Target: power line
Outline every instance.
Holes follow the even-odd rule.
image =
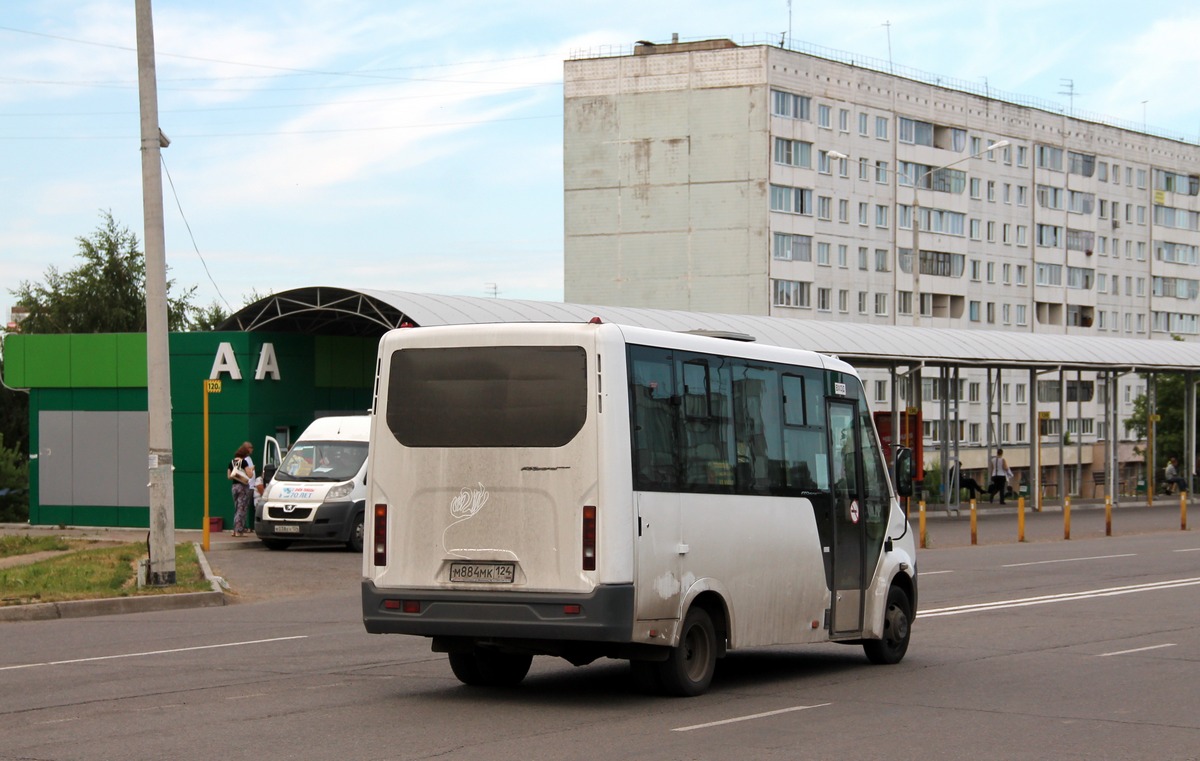
[[[201,263],[207,276],[221,300],[226,306],[230,313],[234,311],[229,303],[223,295],[219,287],[213,278],[205,260],[203,256],[200,252],[190,225],[183,211],[182,206],[164,157],[160,154],[160,159],[179,212],[187,230],[197,256]]]

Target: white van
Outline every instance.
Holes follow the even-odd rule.
[[[255,510],[254,532],[268,549],[281,550],[298,541],[344,543],[350,551],[362,552],[366,488],[367,459],[370,418],[365,415],[318,418],[304,431],[280,462],[280,444],[268,436],[264,449],[264,478],[267,483],[261,506]]]

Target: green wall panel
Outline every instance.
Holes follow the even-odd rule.
[[[268,333],[208,333],[171,334],[172,419],[176,528],[201,529],[204,509],[204,483],[208,480],[210,514],[232,524],[233,505],[225,472],[226,462],[244,440],[254,443],[256,463],[261,464],[263,438],[284,426],[295,440],[318,411],[364,412],[370,403],[377,340]],[[6,343],[6,383],[18,380],[31,389],[30,420],[35,423],[41,410],[146,410],[145,335],[114,334],[89,336],[11,336]],[[147,506],[107,507],[38,505],[37,460],[31,461],[31,523],[148,527]],[[209,395],[209,470],[204,473],[204,380],[209,377],[221,343],[232,347],[242,378],[236,381],[222,373],[222,393]],[[272,343],[281,379],[253,380],[263,344]],[[31,429],[31,449],[36,452],[38,437],[35,424]]]
[[[70,335],[70,385],[75,388],[109,388],[117,386],[117,334],[96,334],[94,335]]]
[[[87,506],[75,505],[72,509],[73,514],[72,519],[73,525],[86,526],[119,527],[123,525],[120,521],[120,508],[113,506]]]
[[[3,338],[3,379],[5,384],[12,388],[28,388],[26,363],[25,358],[25,348],[27,344],[27,337],[19,335],[9,335]]]
[[[145,334],[117,334],[117,350],[116,364],[117,374],[116,385],[123,387],[145,388],[147,384],[146,338]]]
[[[64,388],[70,386],[70,355],[71,335],[40,335],[24,337],[29,341],[25,351],[26,367],[26,386],[31,388],[36,387],[59,387]]]

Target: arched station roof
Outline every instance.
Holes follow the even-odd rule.
[[[375,336],[407,323],[419,326],[505,322],[585,322],[595,316],[607,322],[674,331],[704,331],[747,335],[762,343],[829,353],[861,367],[890,367],[923,363],[939,366],[1081,370],[1188,371],[1200,369],[1200,342],[1037,334],[1008,330],[972,330],[860,324],[838,321],[753,316],[461,296],[449,296],[366,289],[317,287],[295,289],[268,296],[243,308],[221,324],[217,330],[269,331],[348,336]]]

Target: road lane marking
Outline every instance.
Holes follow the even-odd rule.
[[[1101,560],[1136,556],[1136,552],[1135,553],[1122,554],[1103,556],[1082,557],[1028,562],[1002,565],[1001,567],[1008,568],[1031,566],[1046,564],[1073,562],[1092,560]]]
[[[927,576],[953,573],[953,570],[943,570],[939,571],[924,571],[920,572],[920,576],[924,577]]]
[[[1105,657],[1130,654],[1177,646],[1175,643],[1166,643],[1163,644],[1139,648],[1100,654],[1096,657]]]
[[[1174,552],[1191,552],[1200,551],[1200,548],[1187,548],[1185,549],[1178,549],[1172,551]]]
[[[815,705],[797,706],[761,713],[738,717],[685,727],[673,728],[672,731],[679,732],[684,732],[762,718],[793,712],[828,706],[832,703],[824,703]]]
[[[308,635],[291,636],[257,640],[227,643],[181,648],[85,658],[46,662],[24,664],[5,666],[0,666],[0,671],[4,671],[38,667],[64,665],[125,658],[139,657],[186,652],[269,643],[307,638]]]
[[[924,618],[955,615],[1038,605],[1128,594],[1139,592],[1169,589],[1200,585],[1200,578],[1189,578],[1154,583],[1107,588],[1078,592],[1015,599],[948,607],[919,612],[917,617]]]

